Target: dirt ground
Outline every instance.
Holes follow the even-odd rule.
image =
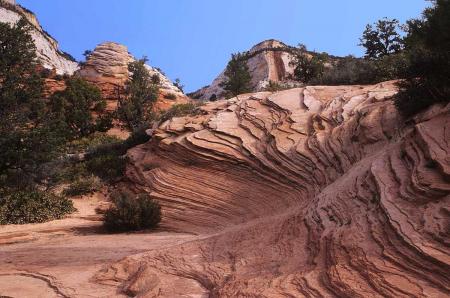
[[[105,203],[102,194],[96,194],[89,197],[74,199],[74,204],[78,211],[67,218],[42,224],[16,225],[0,227],[0,297],[34,298],[63,297],[122,297],[115,285],[100,285],[92,281],[93,276],[99,271],[111,264],[125,257],[147,251],[156,250],[189,241],[194,240],[197,236],[164,231],[108,235],[102,228],[101,215],[96,214],[95,208]]]

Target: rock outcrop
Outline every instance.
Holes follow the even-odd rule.
[[[128,52],[127,46],[112,42],[107,42],[99,45],[89,54],[86,62],[82,64],[80,69],[77,74],[86,80],[98,86],[101,90],[105,99],[112,101],[116,103],[124,88],[125,84],[129,77],[128,64],[136,59]],[[161,97],[158,101],[157,106],[165,107],[175,103],[187,102],[187,98],[179,88],[175,86],[169,79],[156,68],[146,65],[151,76],[158,75],[160,79],[160,83]],[[170,100],[163,99],[166,94],[173,94],[177,98]]]
[[[8,1],[0,0],[0,22],[3,22],[11,24],[15,24],[19,19],[24,18],[29,22],[32,27],[32,31],[31,34],[34,40],[36,47],[36,52],[39,60],[43,67],[51,70],[55,70],[57,74],[63,75],[64,74],[72,75],[78,68],[78,64],[72,57],[58,49],[58,42],[43,30],[36,17],[33,13],[17,4],[16,6],[15,1]]]
[[[262,92],[207,104],[201,108],[202,115],[173,118],[155,130],[151,141],[129,151],[128,186],[137,191],[146,191],[162,203],[164,216],[162,228],[201,235],[199,240],[130,257],[97,274],[96,282],[115,284],[127,294],[140,297],[175,297],[182,291],[184,296],[213,297],[448,297],[450,293],[450,253],[449,249],[450,199],[450,106],[436,106],[406,123],[398,114],[391,99],[396,92],[395,82],[387,82],[372,86],[318,87],[299,88],[275,93]]]
[[[254,46],[248,53],[250,57],[247,63],[252,79],[251,83],[252,87],[255,91],[262,91],[267,87],[270,81],[279,83],[281,82],[286,86],[294,87],[299,84],[294,81],[291,78],[294,72],[294,67],[289,63],[293,61],[292,48],[277,40],[266,40]],[[220,86],[226,79],[223,71],[211,84],[211,85],[194,92],[192,96],[204,100],[209,100],[213,95],[220,99],[224,94],[224,89]]]

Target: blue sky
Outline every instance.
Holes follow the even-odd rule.
[[[336,55],[362,55],[363,51],[357,44],[365,25],[383,17],[396,18],[403,22],[408,19],[418,16],[429,3],[424,0],[44,0],[16,0],[22,5],[36,13],[45,30],[58,40],[61,48],[80,60],[84,51],[93,48],[99,43],[106,41],[114,41],[127,45],[131,53],[137,57],[148,56],[151,65],[159,67],[172,79],[180,78],[185,85],[187,91],[193,91],[211,82],[226,65],[231,53],[248,50],[253,45],[263,40],[274,38],[291,45],[306,44],[310,50],[324,51]]]

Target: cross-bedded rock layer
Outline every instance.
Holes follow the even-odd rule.
[[[202,239],[160,251],[153,251],[128,258],[97,275],[97,282],[116,283],[124,292],[141,297],[176,297],[181,294],[194,297],[317,297],[448,297],[450,290],[449,218],[450,210],[450,107],[434,107],[406,124],[398,114],[390,98],[396,93],[395,83],[387,82],[373,86],[309,87],[278,92],[243,95],[228,101],[220,101],[202,106],[203,115],[173,119],[161,125],[150,142],[131,150],[128,172],[131,187],[149,192],[162,203],[164,212],[163,226],[169,229],[200,234]]]
[[[97,46],[93,52],[87,56],[87,60],[82,66],[78,73],[82,78],[95,84],[101,88],[105,98],[117,100],[120,95],[118,92],[122,92],[126,82],[129,78],[128,64],[136,59],[128,52],[127,46],[112,42],[106,42]],[[146,65],[150,75],[157,75],[160,80],[160,88],[166,93],[172,93],[178,97],[185,97],[181,90],[175,86],[170,80],[157,69],[150,66]]]

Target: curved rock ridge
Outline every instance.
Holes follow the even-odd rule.
[[[201,239],[169,248],[129,257],[96,275],[96,282],[117,285],[123,292],[140,297],[177,297],[180,291],[186,296],[199,297],[448,297],[450,293],[450,154],[450,106],[436,106],[406,124],[398,114],[391,99],[396,92],[395,82],[387,82],[372,86],[306,87],[274,93],[262,92],[207,104],[201,108],[202,115],[173,118],[155,130],[151,141],[129,151],[130,164],[127,169],[128,185],[138,191],[146,191],[162,203],[164,216],[162,228],[198,234]]]
[[[128,64],[136,59],[129,52],[126,46],[113,42],[106,42],[97,46],[94,50],[88,57],[87,61],[83,64],[77,74],[83,78],[99,86],[103,92],[104,96],[108,99],[113,99],[117,100],[118,96],[117,91],[117,87],[123,87],[128,79],[129,77]],[[178,88],[164,75],[157,69],[147,65],[150,75],[159,75],[161,82],[161,89],[166,93],[172,93],[180,97],[185,97],[182,91]]]
[[[15,1],[2,1],[0,3],[0,22],[6,22],[4,23],[14,24],[23,17],[33,26],[31,34],[36,46],[36,53],[40,62],[45,69],[55,70],[57,74],[61,75],[65,74],[72,75],[78,68],[78,63],[66,54],[59,50],[58,42],[46,32],[44,31],[36,17],[33,13],[19,5],[15,5]]]
[[[255,91],[260,91],[265,89],[268,85],[270,81],[277,82],[282,82],[288,85],[294,86],[299,84],[289,79],[294,74],[294,68],[289,63],[294,59],[287,45],[279,41],[271,39],[260,43],[251,48],[249,52],[250,56],[247,63],[252,77],[251,83],[252,87]],[[209,100],[214,94],[219,98],[223,97],[224,93],[224,89],[220,86],[226,79],[223,71],[210,85],[195,92],[193,96],[203,100]]]

